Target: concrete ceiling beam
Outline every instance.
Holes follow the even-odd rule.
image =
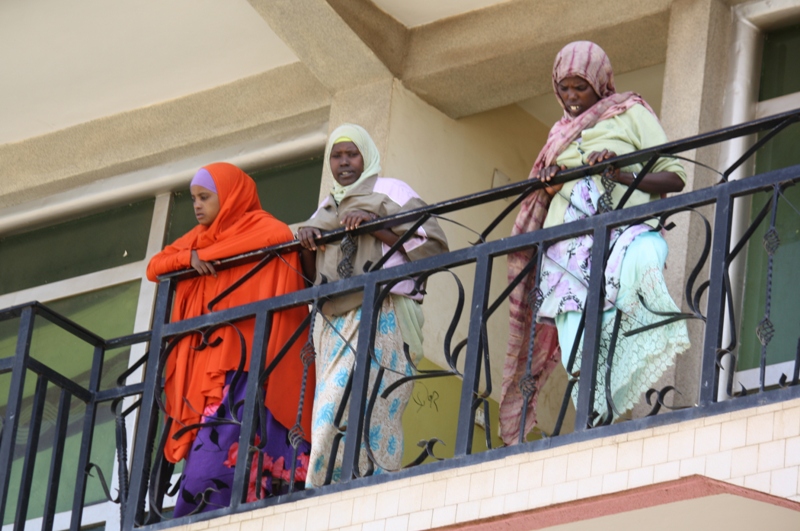
[[[665,62],[670,0],[514,0],[410,29],[404,26],[369,2],[354,4],[345,0],[327,0],[354,32],[407,88],[451,117],[456,118],[518,102],[551,91],[550,73],[554,56],[563,45],[574,40],[592,40],[599,43],[610,55],[616,72],[621,73]]]
[[[339,15],[398,79],[402,78],[404,65],[410,38],[410,30],[396,19],[379,8],[372,1],[362,2],[354,2],[350,0],[326,0]]]
[[[553,60],[560,47],[574,40],[592,40],[601,45],[611,57],[615,70],[620,73],[656,64],[665,60],[670,0],[583,0],[567,2],[556,0],[517,0],[441,21],[412,30],[403,75],[405,85],[424,99],[452,117],[460,117],[526,99],[552,90],[550,76]]]
[[[369,46],[363,41],[325,0],[248,0],[254,9],[260,14],[273,30],[291,49],[320,82],[333,92],[349,89],[359,85],[372,83],[384,79],[391,78],[392,74]]]

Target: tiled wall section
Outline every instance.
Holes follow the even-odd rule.
[[[800,399],[787,402],[531,453],[473,466],[410,478],[375,486],[343,492],[180,527],[180,531],[210,530],[229,531],[321,531],[325,530],[380,531],[404,531],[421,530],[526,510],[667,481],[698,474],[800,502]]]

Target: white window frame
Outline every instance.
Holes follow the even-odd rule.
[[[764,32],[795,24],[800,22],[800,3],[796,0],[758,0],[733,7],[734,27],[723,122],[723,126],[730,126],[800,107],[800,92],[758,102],[759,83]],[[733,246],[740,239],[749,224],[750,204],[749,197],[734,201],[731,241]],[[724,143],[720,153],[720,167],[726,168],[733,164],[752,144],[752,138],[739,138]],[[740,310],[742,305],[746,255],[741,254],[730,266],[731,283],[734,288],[733,307]],[[734,392],[743,386],[749,390],[758,388],[760,384],[760,368],[735,372],[734,378]],[[794,361],[767,365],[765,381],[766,386],[777,385],[781,374],[792,374]],[[732,359],[727,355],[723,360],[723,368],[720,373],[719,400],[728,399],[725,387]],[[751,175],[754,169],[754,162],[753,158],[731,175],[730,179],[735,180]],[[723,346],[730,340],[732,332],[726,318],[723,331]],[[737,336],[741,325],[737,318],[736,326]],[[741,317],[739,310],[737,317]]]
[[[252,142],[214,151],[173,163],[124,174],[20,205],[0,209],[0,236],[25,229],[49,225],[63,219],[113,208],[123,203],[155,198],[145,258],[136,262],[6,294],[0,295],[0,309],[32,301],[47,302],[83,294],[133,281],[140,281],[139,295],[135,317],[133,334],[149,330],[152,322],[157,285],[146,278],[146,268],[150,258],[163,248],[169,218],[170,200],[172,192],[185,187],[198,168],[213,161],[227,161],[247,171],[285,163],[319,154],[324,148],[327,138],[328,123],[324,123],[315,130],[288,141],[264,147]],[[119,531],[119,505],[108,501],[84,507],[82,526],[104,524],[107,531]],[[71,510],[55,514],[54,529],[69,529]],[[128,367],[146,353],[145,343],[131,346]],[[132,447],[136,421],[135,415],[130,415],[126,421],[129,447]],[[42,528],[43,518],[26,520],[25,531],[37,531]],[[144,374],[141,367],[127,378],[127,384],[140,382]],[[115,465],[110,486],[111,493],[116,492],[119,486],[118,470]],[[13,524],[2,526],[2,531],[12,531]],[[165,500],[165,507],[174,505],[174,499]],[[123,407],[128,407],[134,401],[128,398]]]

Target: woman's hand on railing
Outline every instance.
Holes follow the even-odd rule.
[[[373,213],[360,210],[352,210],[345,214],[340,223],[346,230],[352,230],[358,227],[361,223],[375,220],[379,217]]]
[[[560,166],[554,165],[553,165],[540,169],[536,178],[544,183],[546,183],[553,179],[558,172],[568,168],[564,165]],[[558,184],[551,186],[546,186],[545,190],[550,196],[554,195],[562,188],[563,184]]]
[[[314,227],[301,227],[296,234],[297,241],[298,240],[303,248],[312,251],[318,250],[317,244],[315,240],[321,238],[322,235],[320,230]],[[324,251],[326,246],[323,244],[319,246],[319,251]]]
[[[346,230],[353,230],[365,222],[370,222],[380,218],[377,214],[360,210],[354,210],[345,214],[341,221],[341,223]],[[389,229],[379,229],[369,233],[373,237],[390,247],[396,243],[399,238],[399,236]],[[401,247],[399,250],[401,253],[406,254],[405,249]]]
[[[190,264],[192,268],[196,270],[199,275],[211,275],[216,276],[216,271],[212,263],[204,261],[199,258],[196,250],[192,250],[191,255]]]
[[[606,170],[608,177],[614,182],[629,185],[635,180],[637,174],[626,172],[623,174],[618,167],[611,167]],[[602,151],[594,151],[589,154],[586,159],[586,164],[591,166],[609,159],[616,157],[616,153],[607,149],[603,149]]]

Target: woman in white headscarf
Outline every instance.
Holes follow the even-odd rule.
[[[419,196],[403,181],[377,176],[381,170],[378,150],[368,133],[360,125],[344,124],[331,133],[325,152],[335,181],[331,194],[324,199],[312,217],[301,225],[297,236],[304,248],[304,269],[307,277],[319,284],[324,279],[329,282],[360,274],[367,263],[376,263],[410,227],[410,223],[354,237],[348,235],[340,241],[318,246],[315,240],[324,232],[342,228],[352,230],[364,222],[425,206]],[[339,479],[344,438],[338,442],[338,451],[334,452],[334,440],[347,424],[347,404],[342,404],[354,368],[363,293],[353,293],[327,301],[322,309],[325,319],[316,360],[317,382],[312,420],[312,448],[307,479],[307,487],[324,485],[331,458],[335,458],[332,468],[332,482]],[[385,371],[379,386],[380,390],[413,372],[404,352],[404,342],[408,347],[411,359],[415,364],[422,356],[422,294],[414,291],[414,281],[404,280],[394,286],[379,311],[374,349],[375,359],[371,359],[369,392],[371,392],[379,368],[383,367]],[[386,399],[378,397],[368,421],[369,456],[363,438],[359,466],[361,473],[366,473],[371,459],[376,474],[401,468],[403,451],[402,415],[412,392],[413,384],[408,382],[392,392]],[[386,268],[447,251],[446,239],[436,220],[431,218],[384,263]],[[334,420],[341,408],[343,416],[338,425]]]

